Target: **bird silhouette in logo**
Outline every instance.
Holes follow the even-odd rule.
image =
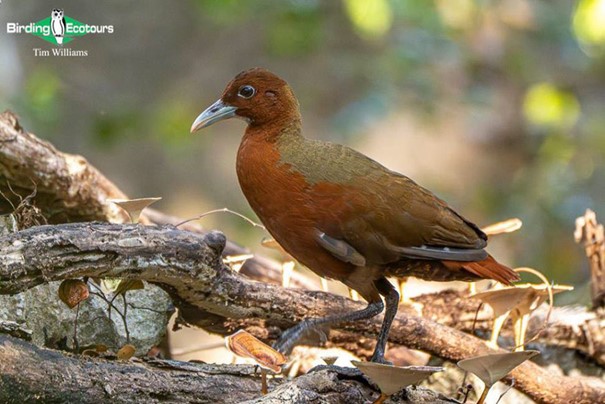
[[[63,39],[66,29],[66,25],[64,15],[64,9],[53,9],[51,13],[51,29],[54,36],[57,42],[57,44],[62,45],[63,43]]]

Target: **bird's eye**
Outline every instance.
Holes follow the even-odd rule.
[[[249,85],[243,85],[245,86],[240,87],[238,91],[238,96],[247,99],[251,98],[256,92],[255,88]]]

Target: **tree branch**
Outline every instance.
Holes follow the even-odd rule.
[[[224,267],[219,259],[225,240],[221,233],[210,233],[204,236],[170,227],[152,227],[95,223],[83,223],[29,228],[0,238],[0,284],[0,294],[13,294],[47,281],[86,276],[136,278],[159,284],[171,294],[177,306],[193,307],[220,317],[239,319],[257,318],[265,320],[268,329],[281,329],[292,326],[303,319],[359,309],[362,303],[326,293],[283,288],[250,280]],[[401,312],[397,316],[390,334],[390,341],[434,354],[443,358],[455,361],[476,355],[492,352],[482,340],[427,319]],[[564,402],[589,403],[605,401],[605,383],[597,379],[568,377],[555,375],[533,363],[526,362],[511,373],[516,387],[540,402]],[[336,329],[370,337],[377,335],[381,319],[339,325]]]

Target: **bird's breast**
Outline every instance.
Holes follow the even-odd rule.
[[[238,179],[242,190],[252,208],[271,234],[289,254],[308,267],[323,276],[342,279],[350,269],[346,264],[336,259],[320,247],[315,240],[316,229],[321,228],[322,216],[313,197],[313,184],[309,184],[303,175],[281,159],[278,147],[274,143],[244,139],[239,149],[236,164]]]

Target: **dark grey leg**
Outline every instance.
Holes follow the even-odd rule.
[[[386,305],[386,309],[380,333],[378,337],[376,346],[371,361],[381,363],[390,363],[384,359],[385,349],[390,329],[394,318],[398,310],[399,298],[399,294],[390,282],[386,278],[382,278],[374,282],[379,293],[385,298]]]
[[[319,318],[308,319],[301,322],[297,325],[283,332],[278,341],[272,346],[277,350],[283,353],[289,353],[300,337],[308,331],[313,330],[320,326],[329,325],[329,326],[340,323],[363,320],[371,318],[383,312],[384,306],[382,299],[374,302],[369,302],[365,309],[357,311]]]

